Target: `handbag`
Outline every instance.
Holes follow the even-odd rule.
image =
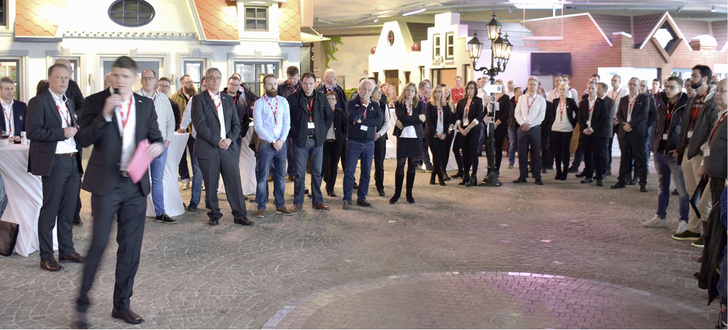
[[[11,222],[0,220],[0,255],[6,256],[10,256],[13,252],[16,243],[19,230],[19,225]]]

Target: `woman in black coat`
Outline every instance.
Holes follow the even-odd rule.
[[[448,105],[451,110],[451,115],[453,122],[453,129],[448,132],[445,140],[445,144],[449,147],[444,156],[444,160],[441,164],[444,181],[449,181],[451,179],[447,172],[447,167],[450,159],[449,155],[451,146],[454,149],[453,141],[456,133],[454,127],[454,123],[456,111],[455,105],[452,100],[452,93],[450,88],[445,84],[439,84],[442,88],[445,101]],[[459,153],[454,156],[460,160],[457,160],[459,170],[462,177],[462,163],[461,165],[462,159]]]
[[[401,194],[402,186],[404,179],[404,168],[406,161],[408,164],[407,172],[406,195],[407,200],[410,204],[415,202],[412,192],[417,165],[417,160],[421,158],[422,154],[422,139],[424,135],[422,124],[425,120],[425,107],[424,103],[420,101],[417,95],[417,89],[415,83],[409,83],[405,87],[398,101],[394,103],[396,118],[395,127],[393,133],[397,138],[397,167],[395,173],[395,192],[389,202],[393,204],[397,202]]]
[[[425,135],[429,146],[433,156],[433,170],[430,180],[430,184],[435,184],[435,176],[438,176],[440,186],[445,186],[443,174],[443,165],[449,156],[449,146],[447,137],[449,132],[453,130],[454,118],[449,105],[443,96],[443,88],[439,85],[432,91],[432,97],[427,104],[425,114],[426,120]]]
[[[546,110],[551,112],[545,116],[551,119],[547,125],[550,125],[550,133],[549,137],[551,144],[550,144],[552,152],[555,157],[556,168],[556,172],[555,180],[566,180],[568,172],[568,168],[570,156],[569,148],[574,128],[577,122],[578,107],[575,101],[569,97],[570,92],[570,88],[566,83],[562,83],[558,88],[560,98],[554,99],[551,107]]]
[[[470,81],[466,86],[465,93],[465,97],[458,101],[456,119],[456,126],[462,141],[463,161],[463,179],[460,185],[465,185],[468,187],[477,185],[478,154],[477,145],[481,132],[478,128],[483,119],[483,104],[481,99],[477,95],[477,85],[474,81]],[[469,173],[472,165],[472,174]]]
[[[513,111],[512,104],[508,95],[502,93],[494,94],[499,106],[498,112],[497,110],[494,123],[495,151],[495,171],[499,173],[503,156],[503,146],[508,133],[508,121]],[[495,85],[500,85],[504,88],[502,80],[499,79],[495,81]]]

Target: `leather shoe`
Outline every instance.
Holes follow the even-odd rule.
[[[63,266],[58,263],[55,259],[55,258],[51,257],[50,259],[42,260],[41,259],[40,267],[45,270],[53,272],[63,269]]]
[[[327,196],[332,197],[337,197],[337,195],[332,191],[326,193],[329,195]]]
[[[289,210],[292,212],[298,212],[302,210],[302,206],[298,205],[293,205],[291,209]]]
[[[540,179],[536,179],[535,182],[536,185],[543,185],[543,181]]]
[[[646,187],[647,186],[640,186],[640,192],[648,192],[648,191]]]
[[[197,210],[198,207],[197,204],[192,204],[192,202],[189,206],[188,204],[187,211],[193,211]]]
[[[76,329],[88,329],[90,326],[87,319],[86,314],[87,313],[77,313],[76,317],[71,327],[71,328]]]
[[[637,180],[636,179],[632,179],[629,183],[629,185],[635,185],[637,184]]]
[[[597,180],[596,183],[596,185],[601,187],[602,185],[603,187],[603,181],[601,180]]]
[[[293,214],[293,212],[285,207],[284,205],[283,207],[275,209],[277,214],[282,214],[288,216],[292,216]]]
[[[236,224],[238,224],[246,226],[253,226],[254,224],[254,222],[244,217],[245,218],[239,219],[235,219],[234,222]]]
[[[526,181],[527,180],[523,178],[519,178],[515,180],[513,180],[513,183],[525,183]]]
[[[450,177],[453,178],[461,178],[463,177],[463,173],[462,172],[458,172],[454,175]]]
[[[585,175],[585,173],[583,172],[581,172],[579,173],[574,176],[578,178],[580,177],[584,177]]]
[[[66,261],[76,263],[84,263],[85,259],[85,258],[80,255],[76,252],[67,255],[63,255],[59,256],[59,260],[62,262]]]
[[[378,191],[379,196],[383,196],[381,197],[385,196],[385,193],[383,189],[379,190]]]
[[[132,324],[138,324],[144,322],[144,320],[142,317],[135,313],[130,309],[123,310],[114,308],[112,310],[112,317],[117,319],[121,319],[127,323]]]
[[[625,184],[623,182],[619,181],[618,182],[611,186],[610,188],[613,189],[620,189],[625,188]]]
[[[593,182],[593,178],[586,178],[580,181],[582,184],[586,184],[591,183]]]
[[[320,210],[329,210],[330,208],[330,207],[322,203],[318,203],[316,204],[312,205],[313,209]]]
[[[219,225],[219,220],[217,219],[209,219],[208,224],[211,226],[215,226]]]
[[[371,207],[372,205],[372,204],[365,200],[360,200],[355,203],[359,206],[366,207]]]
[[[355,181],[353,184],[353,189],[358,189],[359,187],[359,186]]]

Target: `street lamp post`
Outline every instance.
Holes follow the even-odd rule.
[[[490,78],[491,85],[495,82],[495,78],[498,73],[505,71],[512,49],[512,45],[507,38],[507,34],[502,37],[501,32],[502,24],[497,21],[495,13],[487,26],[488,37],[491,41],[491,64],[490,68],[484,67],[476,67],[476,63],[480,56],[483,44],[477,38],[477,32],[474,36],[466,45],[469,56],[473,62],[473,71],[485,71]],[[488,132],[488,141],[489,149],[487,154],[488,160],[488,171],[486,176],[480,185],[485,186],[493,186],[497,187],[503,185],[498,179],[499,173],[495,170],[494,157],[495,148],[494,125],[494,121],[490,119],[487,126]],[[494,118],[498,103],[493,103],[487,115],[489,117]]]

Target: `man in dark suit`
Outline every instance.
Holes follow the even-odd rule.
[[[15,88],[15,83],[11,77],[4,77],[0,79],[0,97],[3,110],[3,116],[0,116],[0,130],[6,131],[12,139],[19,138],[21,134],[21,132],[26,130],[25,124],[27,107],[25,103],[14,98]]]
[[[72,221],[79,191],[80,178],[82,171],[80,148],[77,148],[75,136],[77,132],[74,105],[72,100],[65,97],[71,72],[63,65],[55,64],[48,69],[49,90],[31,99],[29,105],[27,124],[28,128],[27,135],[31,141],[29,152],[28,171],[35,175],[41,175],[43,190],[43,201],[38,220],[38,231],[41,261],[40,266],[44,270],[57,271],[63,268],[53,257],[53,244],[52,231],[57,221],[58,227],[57,231],[60,260],[81,263],[85,260],[75,251],[72,238]]]
[[[313,209],[326,210],[330,208],[324,204],[320,187],[321,183],[321,171],[323,160],[323,145],[326,138],[327,132],[333,121],[333,113],[324,94],[315,91],[315,82],[316,78],[313,73],[308,72],[303,74],[301,81],[301,89],[287,97],[290,109],[291,125],[289,136],[295,146],[296,173],[294,183],[294,204],[291,211],[301,211],[304,198],[306,163],[310,156],[311,164],[311,190],[313,197]]]
[[[226,93],[220,93],[221,73],[217,68],[210,68],[206,72],[207,91],[191,99],[191,118],[197,133],[194,148],[194,155],[198,160],[206,189],[206,196],[210,205],[209,218],[209,225],[217,226],[222,215],[219,208],[217,193],[220,174],[222,175],[228,201],[234,217],[234,223],[244,225],[254,225],[252,221],[248,220],[241,185],[239,163],[240,145],[235,142],[240,132],[240,121],[237,110],[232,97]]]
[[[337,108],[337,94],[333,91],[328,91],[326,95],[329,104],[333,111],[334,117],[332,125],[328,129],[326,139],[324,144],[322,169],[323,175],[323,179],[326,183],[326,190],[329,197],[337,197],[334,190],[338,169],[338,163],[342,153],[343,147],[346,143],[346,137],[348,125],[346,115],[342,108]]]
[[[609,85],[603,82],[598,82],[597,97],[603,99],[609,112],[609,119],[612,124],[609,127],[607,131],[609,138],[607,142],[606,150],[607,154],[605,162],[605,170],[607,174],[611,172],[610,166],[611,162],[611,140],[613,136],[615,126],[613,125],[617,110],[617,103],[607,94],[609,90]]]
[[[79,296],[76,301],[77,315],[74,327],[88,327],[86,312],[90,304],[88,294],[91,288],[108,240],[112,225],[116,217],[118,246],[116,265],[116,282],[114,287],[112,317],[121,319],[130,324],[138,324],[145,320],[130,309],[130,299],[132,295],[134,280],[139,264],[147,202],[146,198],[151,188],[149,172],[145,171],[140,181],[133,182],[128,172],[128,167],[140,141],[147,139],[150,143],[145,155],[152,160],[164,151],[163,139],[158,128],[157,118],[152,100],[132,93],[132,88],[138,79],[136,63],[130,57],[122,56],[113,63],[111,74],[113,87],[89,96],[84,102],[77,139],[81,148],[94,145],[82,185],[83,189],[91,193],[92,214],[94,222],[92,239],[83,273]]]
[[[582,130],[580,140],[583,150],[585,163],[584,178],[580,183],[589,183],[593,182],[593,175],[596,177],[597,185],[602,187],[604,177],[606,173],[605,167],[606,163],[606,155],[608,139],[611,123],[611,119],[606,102],[598,97],[597,92],[597,83],[593,82],[588,85],[587,92],[587,98],[580,101],[577,119]],[[596,168],[596,174],[594,175],[594,168]]]
[[[640,83],[638,78],[634,77],[630,79],[628,84],[629,94],[620,100],[617,116],[619,129],[618,133],[621,155],[619,174],[617,183],[610,187],[614,189],[624,188],[629,179],[631,168],[630,159],[629,155],[632,154],[634,158],[637,176],[639,177],[640,191],[647,192],[646,184],[647,172],[647,165],[644,140],[647,136],[647,129],[650,103],[649,96],[639,93]]]

